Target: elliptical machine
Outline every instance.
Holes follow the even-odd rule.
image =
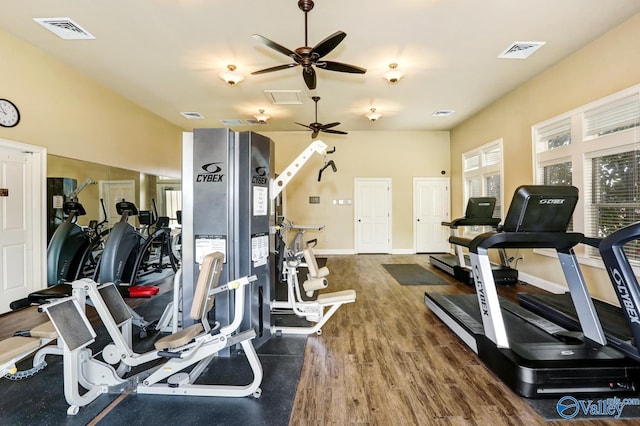
[[[63,211],[67,218],[56,229],[48,246],[47,253],[47,282],[48,286],[70,282],[80,278],[81,271],[90,251],[91,241],[89,235],[76,223],[79,216],[86,215],[86,211],[81,203],[74,201],[64,202]]]
[[[121,218],[119,222],[112,228],[104,249],[96,272],[93,279],[101,283],[112,282],[121,287],[129,287],[129,297],[147,297],[158,293],[157,287],[151,286],[136,286],[138,274],[144,263],[149,257],[149,252],[154,243],[160,242],[160,268],[154,268],[153,273],[162,269],[162,253],[169,253],[170,265],[174,272],[177,271],[177,266],[171,252],[170,231],[168,227],[161,227],[152,234],[146,238],[132,225],[128,223],[129,217],[137,216],[139,212],[135,205],[131,202],[124,200],[116,203],[116,209]]]

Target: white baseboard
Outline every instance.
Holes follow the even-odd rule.
[[[354,249],[315,249],[314,247],[314,253],[317,255],[322,255],[326,256],[327,255],[355,255],[356,253]]]
[[[415,254],[415,250],[411,249],[392,249],[392,250],[391,254],[395,254],[399,255],[406,254]]]
[[[321,255],[353,255],[357,254],[355,249],[332,249],[329,248],[325,249],[314,249],[314,253]],[[398,255],[410,255],[415,254],[415,250],[411,249],[392,249],[391,254]]]
[[[549,281],[540,278],[535,276],[524,273],[519,270],[519,280],[523,281],[529,284],[553,293],[559,294],[564,293],[568,291],[568,287]]]

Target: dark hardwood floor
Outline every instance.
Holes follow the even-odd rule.
[[[428,255],[361,255],[329,257],[327,264],[331,272],[329,289],[333,291],[351,288],[358,292],[355,304],[344,305],[324,328],[322,336],[309,336],[302,372],[290,421],[290,425],[340,425],[357,423],[380,425],[556,425],[563,422],[548,422],[538,415],[529,404],[497,379],[467,347],[423,304],[423,292],[472,293],[473,288],[459,283],[429,264]],[[417,263],[436,273],[451,284],[442,286],[401,286],[380,266],[387,263]],[[539,293],[543,291],[526,284],[499,288],[502,295],[515,301],[517,292]],[[629,421],[572,421],[571,425],[586,424],[629,425]]]

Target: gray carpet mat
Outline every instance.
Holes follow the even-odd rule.
[[[401,285],[447,285],[448,283],[435,274],[416,264],[384,264],[382,265],[389,274]]]

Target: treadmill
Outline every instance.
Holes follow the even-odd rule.
[[[475,352],[483,362],[515,392],[527,398],[548,398],[569,395],[622,395],[636,392],[640,383],[640,364],[607,344],[606,339],[572,248],[583,240],[583,233],[566,232],[578,198],[577,188],[570,186],[521,186],[516,191],[501,231],[487,232],[470,240],[459,237],[451,237],[450,242],[468,247],[475,280],[476,294],[453,295],[424,293],[425,304]],[[499,298],[489,262],[488,250],[496,248],[551,248],[556,250],[582,327],[582,333],[568,330],[521,307]]]
[[[441,222],[441,225],[450,228],[450,236],[459,237],[459,227],[480,226],[488,226],[494,229],[499,225],[501,219],[493,217],[496,201],[495,197],[471,197],[468,201],[464,217],[455,219],[451,222]],[[469,257],[464,254],[462,246],[455,244],[455,254],[436,254],[430,256],[430,263],[437,268],[446,272],[457,280],[469,285],[474,285],[473,275],[471,271]],[[500,250],[501,264],[491,264],[495,282],[499,285],[509,285],[516,284],[518,280],[518,270],[508,266],[508,262],[504,250]]]
[[[609,344],[630,357],[640,362],[640,287],[624,250],[625,244],[640,239],[640,222],[622,228],[603,239],[590,238],[584,239],[584,243],[598,248],[610,277],[614,290],[621,307],[597,300],[593,300],[594,306],[599,316],[602,320],[603,329]],[[580,325],[575,308],[568,294],[522,294],[517,295],[520,305],[571,330],[580,330]]]

